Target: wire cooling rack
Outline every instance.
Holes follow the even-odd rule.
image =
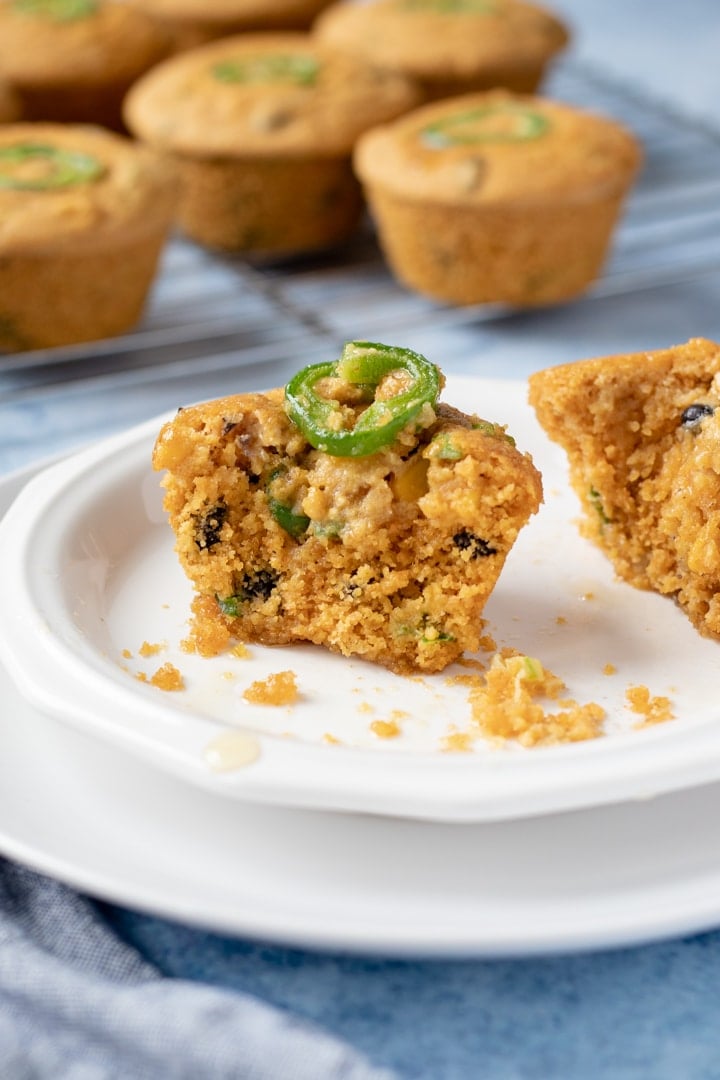
[[[124,337],[71,347],[0,356],[0,418],[3,403],[27,404],[51,392],[62,393],[100,379],[107,394],[122,387],[178,383],[192,392],[194,376],[201,376],[214,394],[216,386],[212,378],[289,358],[294,370],[309,357],[356,337],[412,342],[424,328],[441,335],[445,349],[465,349],[469,330],[500,324],[517,316],[500,307],[462,308],[438,305],[397,284],[385,264],[368,221],[355,240],[339,253],[278,266],[255,266],[240,258],[211,253],[178,237],[169,243],[142,322]],[[688,281],[720,270],[720,134],[576,61],[561,62],[544,91],[550,96],[616,117],[638,135],[645,149],[645,168],[630,198],[604,273],[582,302]]]

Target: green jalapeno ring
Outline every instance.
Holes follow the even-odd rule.
[[[40,191],[61,188],[94,181],[104,173],[105,169],[101,162],[91,155],[79,151],[67,150],[40,143],[21,143],[0,148],[0,188],[24,191]],[[50,169],[43,177],[24,178],[12,174],[12,167],[34,159],[46,160]],[[3,167],[7,167],[10,171],[3,172]]]
[[[11,8],[21,14],[45,16],[56,22],[69,22],[84,18],[94,14],[97,10],[98,6],[97,0],[14,0]]]
[[[441,388],[441,377],[438,368],[424,357],[410,350],[367,341],[354,341],[346,344],[339,360],[312,365],[303,369],[289,381],[285,389],[285,402],[288,415],[313,447],[333,456],[344,457],[360,457],[372,454],[390,444],[417,416],[426,404],[434,406]],[[395,370],[405,370],[413,379],[409,388],[384,401],[373,400],[351,429],[339,428],[330,421],[339,413],[338,403],[318,395],[316,385],[325,378],[337,377],[356,386],[376,388],[384,376]]]
[[[485,106],[442,118],[424,127],[420,132],[420,138],[429,148],[442,149],[457,145],[469,145],[487,142],[507,143],[529,141],[540,137],[546,133],[550,126],[549,118],[532,108],[511,103]],[[505,131],[482,130],[478,125],[464,134],[455,129],[498,116],[510,118],[513,122],[513,129]]]
[[[220,62],[212,68],[212,73],[217,80],[228,83],[250,83],[283,81],[308,86],[315,84],[321,66],[314,57],[300,54],[276,54],[274,55],[258,56]]]
[[[403,7],[410,10],[417,10],[423,12],[435,12],[443,14],[488,14],[494,12],[498,9],[494,0],[405,0]]]

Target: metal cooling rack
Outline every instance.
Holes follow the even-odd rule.
[[[80,346],[7,355],[0,358],[0,418],[3,404],[31,404],[49,393],[74,396],[91,383],[108,394],[131,386],[141,396],[143,386],[182,384],[185,393],[209,396],[227,375],[290,359],[293,370],[309,357],[354,337],[393,338],[410,344],[424,327],[441,338],[451,354],[467,348],[469,332],[518,317],[502,308],[452,308],[421,299],[396,283],[384,263],[369,224],[342,253],[274,267],[253,266],[241,259],[213,254],[179,238],[170,241],[142,323],[124,337]],[[560,64],[545,90],[548,95],[614,116],[633,130],[645,145],[645,168],[630,199],[605,272],[581,303],[691,280],[720,270],[720,134],[579,63],[571,61]],[[128,422],[141,417],[128,408]]]

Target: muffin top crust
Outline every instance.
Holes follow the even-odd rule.
[[[568,44],[569,34],[562,22],[543,8],[518,0],[373,0],[367,4],[345,1],[328,7],[315,21],[314,31],[322,41],[372,58],[376,64],[404,70],[417,78],[449,70],[457,77],[470,75],[483,68],[519,67],[544,63]]]
[[[169,37],[156,23],[143,13],[115,0],[0,0],[0,69],[7,80],[21,88],[27,86],[104,83],[133,77],[165,57],[169,51]]]
[[[640,167],[641,149],[637,139],[616,121],[544,98],[496,91],[466,95],[425,106],[399,119],[365,134],[359,141],[355,155],[355,167],[362,180],[407,197],[438,202],[477,204],[531,203],[555,199],[583,200],[622,190]]]
[[[0,127],[0,254],[34,251],[70,245],[74,251],[102,245],[109,237],[133,237],[145,230],[153,230],[167,223],[174,212],[176,185],[168,165],[153,152],[97,126],[38,124],[8,124]]]
[[[300,155],[309,152],[325,157],[349,153],[359,135],[372,126],[394,118],[417,105],[422,98],[417,87],[404,76],[377,69],[362,60],[333,53],[304,33],[238,34],[165,61],[138,81],[124,103],[126,123],[137,136],[158,147],[191,156]]]

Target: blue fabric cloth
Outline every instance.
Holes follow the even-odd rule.
[[[237,989],[226,991],[179,978],[169,979],[134,948],[122,942],[95,905],[59,883],[0,860],[0,1077],[4,1080],[306,1080],[389,1080],[390,1074],[367,1064],[350,1048],[286,1010],[275,1008]]]
[[[718,1080],[720,1069],[717,999],[720,986],[720,932],[649,946],[596,953],[500,961],[402,961],[310,953],[229,939],[111,907],[103,911],[118,933],[169,975],[202,981],[252,995],[319,1024],[392,1071],[397,1080]]]
[[[720,932],[655,945],[593,954],[504,961],[402,961],[307,952],[229,938],[87,899],[59,883],[0,860],[0,1078],[6,1080],[439,1080],[715,1080],[719,1076],[716,1004],[720,977]]]

